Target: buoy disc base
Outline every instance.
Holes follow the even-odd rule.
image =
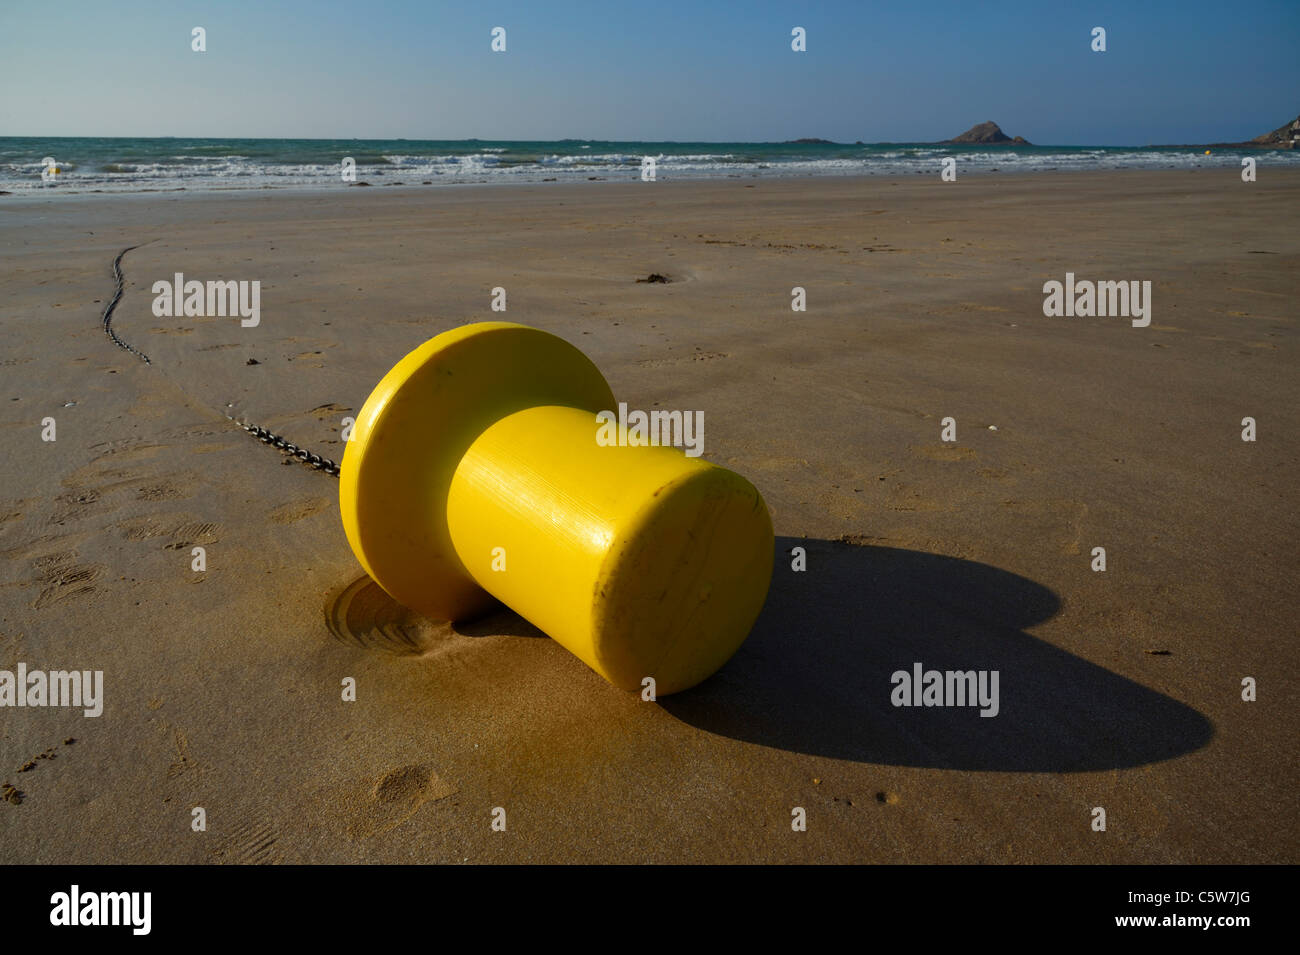
[[[349,545],[366,572],[399,603],[434,619],[460,620],[487,609],[494,601],[466,571],[452,544],[447,521],[447,497],[455,471],[467,449],[490,425],[522,409],[545,405],[567,406],[595,413],[615,407],[613,393],[595,365],[575,347],[551,333],[512,323],[485,321],[442,332],[407,355],[385,375],[359,412],[340,467],[340,510]]]

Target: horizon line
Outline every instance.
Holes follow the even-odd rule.
[[[650,140],[585,138],[568,136],[551,139],[521,139],[470,137],[452,138],[324,136],[295,136],[281,137],[236,135],[214,136],[158,135],[124,135],[0,134],[0,141],[11,139],[47,139],[164,140],[168,139],[202,141],[240,140],[257,141],[345,142],[500,143],[540,144],[563,142],[624,144],[640,143],[674,145],[793,145],[880,146],[956,146],[1030,148],[1175,148],[1199,146],[1252,146],[1269,149],[1268,144],[1259,144],[1249,140],[1236,142],[1218,141],[1171,143],[1043,143],[1031,142],[1016,144],[1011,141],[992,143],[960,143],[949,140],[923,141],[886,140],[845,142],[812,137],[790,140],[730,140],[676,139]]]

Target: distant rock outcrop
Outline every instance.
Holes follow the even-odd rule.
[[[1218,148],[1247,149],[1300,149],[1300,116],[1273,131],[1244,142],[1223,142],[1196,144],[1181,144],[1180,148],[1190,147],[1195,148],[1203,148],[1207,146]]]
[[[1296,119],[1271,132],[1252,139],[1251,143],[1256,145],[1286,148],[1300,148],[1300,116]]]
[[[802,138],[788,141],[782,144],[835,144],[834,141],[818,138]]]
[[[1020,136],[1008,137],[993,121],[988,121],[976,125],[957,137],[942,142],[946,144],[975,144],[986,145],[999,144],[1028,146],[1032,144]]]

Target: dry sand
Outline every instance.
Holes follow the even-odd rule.
[[[1209,171],[1006,177],[577,185],[342,190],[332,193],[0,199],[0,434],[0,668],[103,669],[106,707],[97,720],[66,709],[0,709],[0,777],[24,795],[0,804],[0,862],[436,862],[446,861],[1296,862],[1297,427],[1300,174],[1263,170],[1256,184]],[[724,671],[694,691],[651,704],[616,690],[509,611],[460,627],[408,618],[363,580],[341,530],[333,479],[281,459],[224,420],[230,409],[337,459],[340,421],[406,351],[451,326],[498,317],[550,329],[586,350],[630,407],[704,410],[706,457],[750,477],[768,500],[779,541],[771,595],[750,639]],[[262,281],[261,325],[247,330],[232,318],[154,318],[150,285],[173,275]],[[1001,713],[892,707],[890,674],[918,661],[932,668],[999,670]],[[1151,280],[1154,321],[1044,317],[1042,284],[1070,271],[1081,278]],[[127,284],[113,326],[154,360],[150,367],[110,344],[99,327],[116,253],[145,241],[123,261]],[[489,311],[492,287],[508,289],[508,313]],[[791,287],[807,289],[808,312],[791,313]],[[207,547],[207,572],[190,571],[192,546]],[[939,441],[944,416],[957,419],[956,445]],[[807,548],[807,572],[789,569],[793,546]],[[1241,441],[1242,417],[1258,419],[1258,441]],[[1093,547],[1106,547],[1108,571],[1089,570]],[[1240,699],[1244,676],[1258,680],[1258,703]],[[792,807],[807,809],[807,832],[791,832]],[[41,442],[43,417],[57,418],[57,442]],[[340,701],[345,676],[358,681],[358,702]],[[208,831],[191,831],[192,807],[205,807]],[[1107,832],[1090,829],[1096,806],[1107,810]],[[506,832],[490,828],[496,806],[507,809]],[[636,283],[656,271],[672,284]]]

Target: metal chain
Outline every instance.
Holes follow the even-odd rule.
[[[107,336],[119,347],[133,354],[147,364],[152,364],[151,360],[145,354],[121,339],[111,327],[112,313],[122,296],[124,289],[124,278],[121,268],[121,261],[125,254],[138,246],[130,246],[119,253],[113,263],[113,267],[116,283],[116,289],[112,298],[107,304],[102,316],[102,326]]]
[[[280,449],[315,469],[337,478],[339,474],[339,464],[318,454],[296,446],[282,437],[262,427],[248,423],[241,422],[226,414],[227,419],[237,424],[240,428],[264,443]]]
[[[334,477],[339,477],[339,464],[318,454],[299,447],[267,429],[250,423],[241,422],[229,415],[224,416],[243,430],[266,444],[277,448],[315,469]],[[131,246],[122,250],[113,262],[113,269],[116,282],[115,294],[106,306],[102,318],[104,332],[117,346],[134,355],[147,364],[153,365],[150,358],[139,350],[121,339],[111,327],[112,314],[124,292],[124,276],[120,265],[125,254],[138,246]]]

